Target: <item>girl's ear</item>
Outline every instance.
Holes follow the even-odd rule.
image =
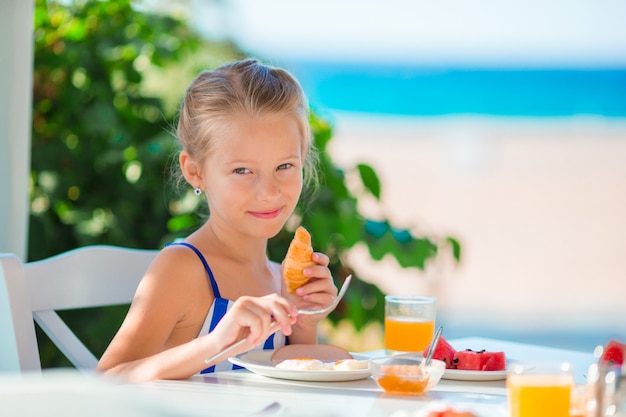
[[[180,152],[179,158],[179,162],[181,169],[183,175],[187,182],[194,188],[198,188],[203,189],[203,183],[201,173],[198,165],[185,150]]]

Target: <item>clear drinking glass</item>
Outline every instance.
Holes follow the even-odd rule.
[[[385,348],[387,352],[393,354],[403,352],[422,352],[433,338],[435,329],[436,305],[436,298],[427,296],[408,296],[386,295],[385,300],[385,323],[384,328]]]
[[[572,366],[568,363],[549,363],[521,365],[514,366],[506,381],[509,408],[511,417],[569,417],[570,413],[572,391],[574,384],[574,378]]]

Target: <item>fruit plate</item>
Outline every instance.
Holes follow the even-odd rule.
[[[280,369],[275,367],[271,360],[271,357],[274,351],[270,350],[255,350],[229,358],[229,362],[243,367],[254,373],[267,377],[282,379],[301,381],[333,382],[340,381],[348,381],[364,379],[371,375],[369,368],[363,369],[346,371],[334,370],[300,370]],[[356,357],[354,359],[361,359]]]
[[[443,379],[451,380],[470,381],[489,381],[504,380],[509,372],[510,372],[510,365],[507,370],[495,371],[480,371],[466,370],[450,369],[446,369],[442,378]]]

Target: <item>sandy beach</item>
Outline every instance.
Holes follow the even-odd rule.
[[[335,123],[336,128],[330,151],[337,163],[345,169],[358,162],[368,163],[376,169],[383,183],[383,209],[364,204],[363,212],[374,217],[383,212],[398,226],[429,234],[454,236],[462,242],[463,260],[458,267],[445,259],[425,271],[399,268],[392,259],[377,263],[370,260],[363,248],[357,248],[350,255],[351,263],[362,277],[378,284],[385,293],[432,294],[439,298],[439,313],[448,323],[458,327],[483,323],[485,327],[514,328],[522,332],[557,329],[583,335],[585,331],[603,329],[607,335],[626,338],[626,121],[619,119],[568,118],[547,120],[452,117],[433,119],[364,119],[341,115]]]

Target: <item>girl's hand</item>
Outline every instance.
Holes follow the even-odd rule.
[[[333,303],[337,295],[338,291],[335,285],[329,267],[328,269],[329,259],[324,253],[314,252],[311,259],[317,264],[303,269],[304,276],[310,277],[308,282],[302,286],[296,289],[296,296],[300,299],[295,301],[298,308],[314,309],[323,308]],[[314,326],[330,313],[328,313],[310,316],[301,316],[298,321],[299,326],[307,325]]]
[[[291,326],[297,321],[297,309],[284,298],[276,294],[272,294],[262,297],[243,296],[236,300],[234,304],[223,317],[211,333],[218,343],[217,350],[220,350],[244,338],[249,341],[232,354],[242,353],[261,343],[270,335],[280,329],[286,335],[290,335],[292,331]]]

